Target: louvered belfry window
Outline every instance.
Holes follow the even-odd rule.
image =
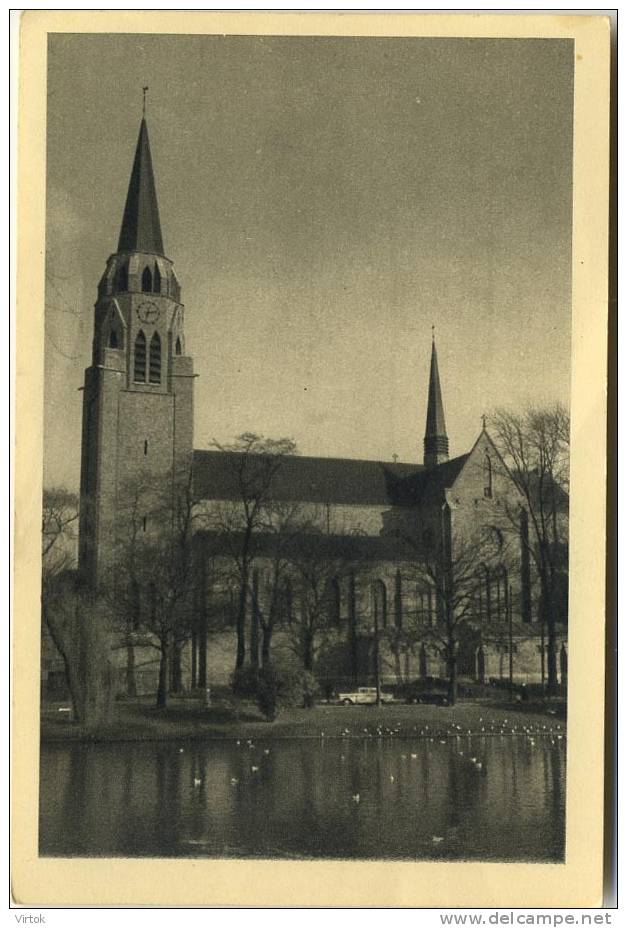
[[[134,359],[134,382],[145,382],[146,376],[146,339],[144,333],[140,330],[135,340]]]
[[[146,265],[142,274],[142,291],[147,292],[152,292],[153,287],[152,284],[153,279],[151,269]]]
[[[149,382],[155,384],[161,383],[161,340],[158,333],[154,332],[150,343],[149,364]]]

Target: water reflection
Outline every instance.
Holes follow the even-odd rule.
[[[40,853],[46,856],[228,856],[520,860],[562,860],[564,851],[565,740],[466,736],[443,740],[301,740],[258,743],[215,742],[187,744],[46,745],[42,749],[40,813]]]

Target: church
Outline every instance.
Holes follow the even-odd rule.
[[[485,423],[470,451],[451,460],[435,339],[431,343],[423,464],[285,455],[275,462],[264,487],[264,509],[274,514],[251,548],[243,603],[239,601],[242,585],[215,565],[229,562],[224,523],[242,510],[242,451],[232,449],[194,450],[194,351],[185,338],[185,309],[175,269],[164,248],[146,118],[141,121],[118,243],[99,282],[94,314],[92,358],[84,380],[79,537],[79,577],[95,590],[110,576],[120,552],[120,532],[133,501],[133,530],[141,536],[153,531],[151,507],[141,502],[147,486],[166,489],[189,477],[194,509],[193,552],[194,614],[177,657],[174,690],[227,685],[234,668],[237,637],[245,662],[263,659],[264,644],[286,660],[297,660],[302,642],[303,578],[314,563],[324,582],[325,620],[314,629],[304,663],[331,693],[342,682],[371,683],[374,659],[385,683],[447,677],[446,626],[458,622],[455,645],[459,678],[482,682],[505,679],[511,657],[517,682],[538,682],[543,649],[534,602],[534,581],[524,508],[512,527],[512,489]],[[466,572],[456,606],[464,615],[446,618],[433,561],[445,549],[451,569]],[[137,692],[154,692],[157,667],[153,651],[137,646]],[[277,520],[300,519],[297,553],[277,555]],[[253,448],[246,458],[247,468],[268,461]],[[268,609],[272,610],[272,643],[268,635]],[[565,635],[560,636],[565,679]],[[300,626],[295,648],[294,625]]]

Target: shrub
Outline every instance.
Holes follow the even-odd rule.
[[[273,721],[282,707],[298,705],[312,706],[317,689],[317,681],[312,673],[271,664],[264,668],[245,667],[237,671],[233,677],[233,691],[236,696],[245,699],[254,699],[262,715],[269,721]]]

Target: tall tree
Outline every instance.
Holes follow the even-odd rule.
[[[547,629],[547,685],[549,694],[555,693],[558,685],[556,642],[556,624],[561,610],[560,599],[564,589],[564,573],[567,569],[568,503],[569,477],[569,442],[570,424],[568,412],[563,405],[558,403],[545,407],[530,407],[521,413],[499,408],[490,416],[490,429],[502,459],[502,469],[518,490],[528,523],[528,554],[536,569],[539,581],[540,592],[538,605],[542,627]],[[507,511],[513,525],[520,525],[520,505],[508,507]]]
[[[246,658],[246,632],[247,604],[252,586],[252,565],[259,552],[261,538],[272,525],[273,484],[286,458],[296,453],[296,444],[289,438],[270,439],[253,433],[243,433],[232,444],[224,445],[214,442],[214,447],[223,452],[231,452],[236,478],[237,492],[235,498],[219,504],[209,518],[209,528],[221,536],[224,550],[235,566],[239,582],[239,593],[236,626],[237,643],[235,669],[239,670],[244,666]],[[251,616],[253,635],[259,616],[253,612]]]
[[[288,559],[294,594],[292,614],[286,628],[291,648],[301,661],[304,670],[312,672],[318,650],[338,631],[341,622],[340,605],[340,589],[345,587],[350,598],[352,586],[358,576],[367,570],[367,562],[361,554],[360,535],[356,532],[346,536],[328,535],[321,531],[315,532],[310,525],[309,530],[294,535],[290,546]]]
[[[278,624],[284,624],[290,612],[292,595],[291,564],[300,536],[310,531],[312,516],[301,502],[283,502],[272,500],[265,505],[266,517],[263,535],[257,538],[258,560],[253,567],[249,589],[253,625],[251,631],[255,629],[260,633],[260,642],[251,633],[250,652],[252,665],[267,668],[271,662],[271,645],[274,632]]]
[[[114,702],[115,672],[110,659],[110,646],[107,635],[110,628],[110,616],[102,597],[80,587],[76,573],[76,528],[78,516],[78,501],[75,495],[61,487],[44,490],[42,528],[42,619],[51,639],[63,662],[74,718],[89,727],[94,727],[106,722],[111,718]]]
[[[446,506],[441,510],[439,524],[420,532],[406,532],[401,535],[406,548],[406,562],[416,564],[414,580],[422,583],[433,599],[433,608],[419,609],[412,624],[406,624],[405,632],[423,645],[432,644],[443,653],[447,668],[449,704],[454,705],[457,700],[459,644],[465,628],[475,625],[477,618],[477,603],[480,580],[480,565],[493,562],[501,556],[494,534],[490,530],[482,529],[470,535],[452,530],[450,509]],[[428,520],[419,516],[417,524],[428,525]]]
[[[143,643],[156,649],[159,655],[159,672],[156,702],[158,707],[166,707],[169,688],[177,689],[180,675],[180,653],[182,645],[190,636],[194,621],[195,576],[193,550],[194,507],[190,470],[177,474],[172,480],[156,479],[150,474],[143,475],[131,486],[125,488],[124,495],[127,505],[121,511],[116,552],[109,586],[110,594],[120,605],[118,612],[122,622],[122,631],[128,633],[130,620],[134,633],[141,633]]]

